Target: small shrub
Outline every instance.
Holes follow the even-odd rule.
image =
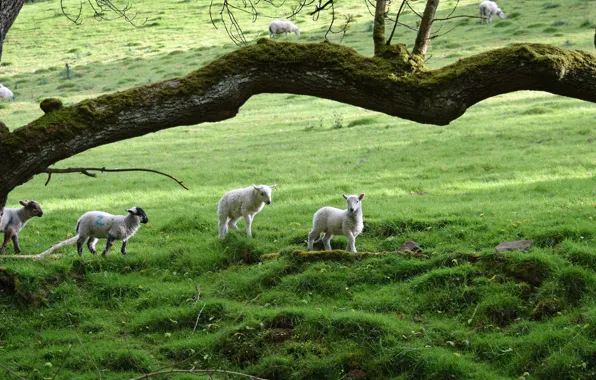
[[[343,116],[338,112],[334,112],[333,115],[333,123],[332,128],[335,129],[340,129],[344,127],[343,122]]]
[[[362,125],[367,125],[376,123],[376,118],[372,117],[362,117],[364,118],[357,119],[350,122],[347,126],[349,128]]]

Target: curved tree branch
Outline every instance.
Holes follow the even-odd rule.
[[[49,112],[26,126],[0,136],[0,197],[58,161],[94,147],[177,126],[219,121],[234,117],[240,108],[251,96],[264,93],[288,93],[321,97],[423,123],[445,125],[462,115],[469,107],[480,101],[497,95],[520,90],[536,90],[596,102],[596,56],[587,52],[569,50],[541,44],[518,44],[469,57],[438,70],[425,71],[403,51],[389,50],[398,54],[385,57],[364,57],[351,48],[328,43],[300,44],[260,39],[259,43],[241,48],[184,77],[103,96]]]
[[[166,173],[151,169],[141,168],[133,168],[113,169],[99,168],[86,167],[82,168],[48,168],[43,172],[49,175],[46,181],[45,186],[47,186],[51,179],[52,174],[80,173],[90,177],[97,177],[96,173],[90,173],[90,171],[97,171],[110,173],[117,172],[128,172],[135,171],[148,172],[157,174],[168,177],[177,183],[182,187],[187,190],[189,190],[189,188],[183,184],[183,182],[176,178]]]

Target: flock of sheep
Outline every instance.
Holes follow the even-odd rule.
[[[149,219],[141,207],[134,207],[127,210],[128,214],[123,216],[110,214],[99,211],[90,211],[80,217],[76,226],[76,236],[64,242],[76,242],[78,255],[82,255],[83,245],[86,241],[89,252],[97,254],[95,246],[99,238],[108,239],[103,254],[104,258],[115,240],[122,240],[121,254],[126,254],[127,242],[137,231],[142,223],[147,223]],[[323,207],[314,214],[312,231],[308,234],[308,249],[312,251],[314,243],[322,239],[325,249],[331,250],[330,242],[333,235],[342,235],[348,238],[347,250],[356,253],[355,239],[363,230],[362,201],[364,194],[347,196],[343,195],[348,207],[344,210],[331,207]],[[246,234],[252,237],[252,223],[255,215],[261,211],[265,204],[271,204],[271,192],[275,185],[253,185],[246,188],[233,190],[223,195],[218,205],[218,224],[219,238],[224,239],[229,229],[238,230],[237,223],[240,218],[244,217]],[[32,217],[42,217],[43,212],[38,202],[28,201],[20,201],[22,208],[5,208],[4,215],[0,221],[0,232],[4,232],[4,240],[0,250],[0,254],[5,254],[7,245],[12,241],[16,252],[21,252],[17,235]],[[301,34],[297,26],[289,21],[276,20],[270,23],[268,29],[271,38],[275,38],[277,34],[295,33],[297,37]],[[481,22],[491,23],[493,15],[504,19],[504,14],[494,1],[488,0],[479,3]],[[9,98],[14,96],[10,90],[0,84],[0,97]]]
[[[96,244],[99,238],[108,240],[101,256],[105,257],[116,239],[122,241],[121,254],[126,255],[127,241],[137,232],[141,224],[148,223],[148,217],[141,207],[133,207],[127,210],[127,215],[114,215],[100,211],[90,211],[84,214],[78,219],[75,230],[77,234],[73,237],[57,244],[64,245],[76,242],[78,255],[82,256],[85,241],[90,252],[96,256]],[[343,196],[347,203],[347,208],[343,210],[331,207],[323,207],[314,214],[312,231],[308,234],[308,249],[312,251],[314,242],[321,240],[321,232],[325,249],[331,250],[330,242],[333,235],[342,235],[348,238],[347,250],[356,253],[355,239],[363,230],[362,201],[364,194]],[[249,187],[230,191],[224,194],[218,203],[218,222],[219,238],[223,240],[230,229],[238,230],[237,223],[240,218],[244,217],[246,234],[252,238],[252,222],[256,214],[260,212],[266,204],[271,204],[271,193],[275,185],[253,185]],[[0,250],[0,254],[4,255],[8,244],[12,241],[16,253],[21,252],[18,239],[18,234],[31,218],[44,215],[39,202],[26,200],[20,202],[22,208],[5,208],[0,223],[0,232],[4,232],[4,240]]]

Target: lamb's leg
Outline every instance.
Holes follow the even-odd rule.
[[[348,239],[348,242],[346,250],[350,251],[354,253],[357,253],[355,245],[355,236],[350,232],[349,231],[347,235]]]
[[[122,243],[121,251],[122,255],[126,255],[126,252],[127,240],[124,240]]]
[[[115,237],[109,235],[107,241],[106,246],[102,254],[103,257],[106,257],[107,253],[113,244],[114,240],[115,242]]]
[[[7,245],[11,240],[13,233],[13,231],[12,230],[8,230],[4,232],[4,241],[0,249],[0,254],[4,255],[6,250]]]
[[[218,225],[219,235],[219,239],[222,240],[223,240],[228,232],[228,227],[227,225],[228,219],[229,218],[220,216],[219,219]]]
[[[330,244],[331,238],[332,240],[333,235],[328,232],[326,232],[322,239],[323,241],[325,250],[330,250],[332,249]]]
[[[18,234],[13,234],[12,239],[14,247],[16,253],[20,253],[21,251],[21,247],[20,249],[18,238]]]
[[[77,240],[77,251],[79,256],[82,256],[83,250],[83,245],[86,239],[83,237],[84,238],[79,237]]]
[[[239,229],[236,224],[240,218],[241,217],[237,217],[235,218],[231,218],[228,223],[228,228],[235,229],[235,230],[239,230]]]
[[[253,215],[251,214],[244,214],[243,216],[246,224],[245,231],[248,237],[252,237],[252,232],[251,228],[253,217]]]
[[[95,246],[98,240],[97,238],[96,238],[90,237],[87,242],[87,246],[90,252],[94,255],[98,254],[97,253],[96,248]]]
[[[313,229],[313,230],[310,231],[308,235],[308,242],[307,244],[308,248],[306,248],[310,251],[312,251],[315,240],[319,237],[320,237],[320,232]]]

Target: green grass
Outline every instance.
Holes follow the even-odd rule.
[[[596,155],[594,151],[596,108],[593,104],[537,92],[519,92],[486,100],[446,127],[422,125],[325,100],[295,95],[261,95],[250,100],[234,119],[218,123],[181,127],[97,148],[60,162],[58,166],[150,167],[179,177],[191,190],[187,192],[163,177],[140,173],[101,174],[95,179],[75,174],[54,176],[47,188],[41,175],[10,193],[9,206],[16,207],[19,199],[36,199],[44,209],[44,218],[32,220],[19,236],[25,254],[35,254],[72,235],[78,216],[93,208],[121,214],[134,204],[143,207],[151,220],[131,239],[126,257],[120,256],[118,242],[105,260],[86,253],[79,259],[73,246],[60,249],[61,259],[39,262],[3,261],[0,270],[0,362],[28,378],[94,378],[125,379],[165,367],[230,369],[269,378],[343,379],[362,371],[370,378],[443,378],[508,379],[520,377],[547,379],[595,378],[596,307],[594,289],[596,278]],[[88,19],[78,28],[56,14],[58,1],[27,4],[6,39],[0,82],[14,90],[17,98],[0,106],[0,117],[12,130],[40,116],[39,100],[59,96],[67,105],[97,95],[183,75],[234,48],[223,32],[212,29],[203,2],[167,3],[155,0],[138,5],[139,17],[149,17],[148,27],[134,29],[119,21],[98,23]],[[516,42],[572,43],[574,49],[592,50],[593,33],[586,18],[593,1],[566,0],[539,7],[525,0],[502,7],[515,17],[485,25],[455,19],[458,28],[431,43],[429,64],[435,68],[472,54]],[[365,232],[356,240],[359,251],[392,251],[411,238],[421,246],[425,255],[354,256],[338,254],[296,257],[291,251],[305,248],[313,213],[325,204],[343,208],[342,193],[364,193]],[[254,219],[254,240],[233,233],[222,243],[217,240],[216,205],[223,192],[253,183],[278,184],[271,203]],[[342,1],[337,10],[358,16],[343,42],[366,54],[372,53],[370,18],[360,1]],[[497,254],[493,248],[501,241],[532,238],[534,245],[528,252]],[[325,28],[305,16],[298,16],[302,40],[321,41]],[[477,2],[463,1],[456,14],[477,14]],[[412,44],[414,33],[398,27],[399,41]],[[268,22],[261,18],[256,24],[246,24],[253,38]],[[332,247],[343,250],[347,239],[336,236]],[[281,256],[260,261],[261,254],[281,251]],[[71,65],[71,79],[66,79],[65,62]],[[414,22],[411,13],[399,20]]]

